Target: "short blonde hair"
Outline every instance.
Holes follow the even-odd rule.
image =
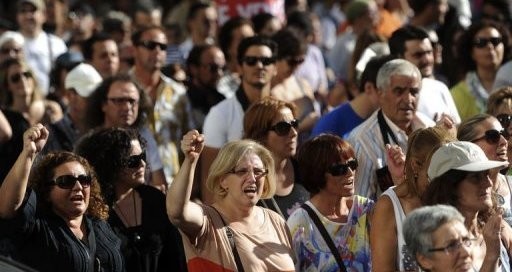
[[[215,199],[223,199],[228,193],[220,185],[220,181],[231,171],[237,166],[241,159],[250,154],[255,154],[260,158],[268,172],[265,178],[263,192],[261,198],[264,199],[270,198],[274,195],[276,188],[276,176],[273,157],[272,157],[271,152],[262,145],[252,140],[241,140],[228,143],[224,145],[210,167],[206,184],[207,189],[214,193]]]

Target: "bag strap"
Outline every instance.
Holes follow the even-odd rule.
[[[234,235],[231,228],[227,225],[219,211],[214,207],[212,205],[208,206],[212,208],[219,216],[225,228],[225,231],[230,244],[235,261],[237,269],[237,271],[242,272],[244,272],[243,264],[242,263],[240,257],[238,253],[234,239]]]
[[[310,206],[305,203],[304,202],[301,206],[309,215],[312,220],[321,234],[323,238],[333,255],[340,269],[340,271],[345,272],[347,271],[342,259],[332,239],[317,215]]]

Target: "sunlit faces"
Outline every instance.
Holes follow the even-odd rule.
[[[326,183],[325,188],[321,189],[331,194],[343,197],[350,197],[354,195],[355,186],[354,188],[355,175],[357,168],[358,164],[356,158],[350,158],[346,160],[342,160],[338,163],[334,163],[329,167],[333,170],[325,173]]]
[[[138,90],[132,82],[118,81],[111,84],[106,99],[102,106],[102,110],[105,116],[104,125],[106,127],[116,127],[114,126],[127,127],[133,125],[137,119],[138,115],[140,95]]]
[[[481,147],[489,160],[507,161],[508,159],[507,151],[508,147],[508,139],[500,135],[498,141],[494,143],[489,141],[484,137],[487,131],[491,130],[495,130],[499,132],[503,130],[503,128],[497,119],[493,117],[490,117],[479,123],[475,127],[475,131],[477,136],[478,137],[474,138],[479,140],[471,140],[476,144]]]
[[[93,44],[93,52],[91,61],[91,65],[99,72],[103,79],[115,75],[119,70],[120,61],[118,49],[117,45],[114,40],[106,40],[104,41],[99,41]]]
[[[478,31],[473,39],[472,57],[478,67],[481,67],[487,69],[497,69],[501,64],[503,60],[504,54],[504,45],[500,38],[502,38],[500,32],[496,29],[492,27],[488,27],[482,29]]]
[[[291,127],[289,131],[286,135],[281,136],[272,130],[268,131],[265,142],[265,146],[276,156],[282,158],[290,158],[296,154],[297,144],[297,134],[298,136],[297,128]],[[288,107],[280,109],[278,114],[274,120],[272,120],[272,126],[280,122],[287,122],[289,123],[295,120],[292,111]]]
[[[151,49],[141,45],[149,42],[160,44],[167,45],[167,39],[164,32],[159,29],[151,29],[142,33],[139,41],[135,46],[135,56],[137,65],[141,65],[141,67],[148,71],[153,71],[161,69],[165,65],[166,57],[166,50],[161,48],[159,45]]]
[[[7,85],[8,89],[12,94],[14,96],[26,97],[32,95],[34,91],[35,85],[35,81],[31,72],[28,71],[27,68],[17,64],[14,64],[9,67],[7,71]]]
[[[269,84],[271,80],[277,73],[276,67],[274,63],[266,65],[262,61],[258,61],[253,65],[249,65],[245,61],[241,64],[242,76],[242,82],[247,84],[256,88],[261,88]],[[272,50],[268,47],[263,45],[256,45],[254,46],[250,46],[245,53],[244,58],[273,58]]]
[[[72,218],[83,215],[86,211],[89,204],[90,191],[90,187],[84,187],[77,181],[72,189],[63,189],[55,185],[51,185],[49,196],[49,200],[55,213],[65,218]],[[53,179],[66,175],[71,175],[77,177],[81,175],[89,175],[79,162],[73,161],[62,164],[55,168]]]
[[[145,153],[145,150],[143,150],[138,140],[131,140],[131,148],[129,161],[125,162],[125,167],[121,171],[117,182],[121,182],[125,185],[134,188],[145,183],[145,171],[147,163],[146,162],[141,154]]]
[[[421,86],[421,80],[419,77],[400,75],[391,76],[389,85],[386,90],[379,90],[379,100],[383,113],[395,124],[404,130],[408,127],[413,118],[414,118],[417,106],[417,99]]]
[[[417,259],[422,268],[432,272],[443,271],[453,271],[455,272],[474,271],[472,263],[472,240],[469,233],[465,227],[464,224],[458,221],[451,221],[442,225],[433,232],[431,237],[433,246],[432,251],[429,256],[419,254]],[[436,250],[443,248],[445,250]]]
[[[241,158],[237,166],[224,176],[220,183],[221,188],[227,191],[226,200],[246,206],[254,206],[259,201],[264,189],[266,174],[268,170],[258,155],[254,153],[249,153],[242,158]]]
[[[489,172],[487,169],[486,171],[474,172],[468,172],[467,176],[460,182],[457,188],[457,209],[462,212],[465,211],[475,212],[482,211],[489,209],[492,205],[492,200],[491,196],[492,190],[492,183],[489,177]]]
[[[44,11],[37,9],[34,5],[25,2],[19,6],[19,8],[16,14],[16,19],[21,31],[21,32],[34,33],[36,29],[42,26],[46,19],[46,15]]]
[[[414,64],[420,71],[423,77],[428,77],[432,76],[433,72],[434,62],[434,57],[432,45],[429,39],[427,38],[421,40],[409,40],[405,42],[405,47],[404,58]]]

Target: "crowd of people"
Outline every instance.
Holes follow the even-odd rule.
[[[512,271],[512,121],[512,5],[506,0],[267,0],[180,0],[172,1],[19,0],[0,2],[0,257],[36,271],[378,271]]]

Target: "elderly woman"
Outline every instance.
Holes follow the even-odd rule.
[[[472,248],[475,241],[466,228],[464,224],[464,218],[454,207],[446,205],[436,205],[434,206],[428,206],[417,209],[407,216],[403,226],[403,235],[409,251],[419,265],[423,270],[432,272],[453,270],[458,271],[475,271],[473,264]]]
[[[152,186],[144,184],[146,171],[146,144],[140,134],[135,130],[119,128],[106,128],[87,135],[81,140],[76,148],[76,152],[88,160],[95,170],[105,199],[110,208],[110,215],[108,221],[114,231],[123,241],[121,249],[125,258],[126,270],[137,272],[168,271],[174,270],[179,271],[186,270],[185,258],[181,238],[177,229],[171,224],[166,215],[165,196],[162,192]]]
[[[105,221],[108,216],[108,207],[103,201],[99,185],[93,170],[86,160],[79,156],[69,152],[51,153],[41,158],[39,163],[35,165],[29,177],[29,173],[38,152],[42,150],[48,138],[48,131],[40,123],[29,128],[23,135],[23,150],[0,188],[0,213],[2,233],[11,236],[19,247],[15,259],[40,271],[125,271],[120,249],[120,241]]]
[[[0,63],[2,63],[6,60],[11,58],[13,59],[24,60],[25,56],[24,55],[23,47],[25,42],[25,40],[22,34],[18,32],[12,31],[6,31],[0,35]]]
[[[275,165],[275,171],[277,175],[276,184],[276,191],[274,196],[268,199],[262,199],[260,202],[264,207],[272,209],[282,215],[285,220],[289,217],[291,213],[303,203],[309,199],[309,194],[305,188],[300,184],[300,176],[298,169],[297,161],[293,158],[296,154],[299,123],[295,116],[295,107],[293,104],[276,99],[272,97],[266,97],[252,105],[246,112],[244,116],[244,138],[252,139],[262,144],[271,151]]]
[[[458,47],[459,57],[458,61],[459,65],[465,74],[465,78],[452,88],[451,92],[458,111],[462,120],[468,119],[474,115],[485,112],[488,97],[491,92],[498,69],[504,61],[508,60],[510,47],[508,32],[501,26],[488,22],[479,22],[474,24],[463,34],[459,40]]]
[[[312,139],[306,141],[299,151],[298,158],[300,171],[304,186],[311,194],[311,200],[304,204],[291,215],[287,222],[290,228],[297,260],[296,269],[300,271],[371,271],[369,238],[370,216],[374,201],[354,194],[354,183],[358,163],[353,149],[349,143],[334,135],[322,134]]]
[[[428,175],[431,181],[423,197],[425,205],[446,204],[453,206],[464,216],[464,224],[475,241],[473,260],[473,267],[479,271],[510,271],[509,254],[510,250],[505,247],[510,246],[509,239],[510,228],[493,206],[492,189],[492,182],[490,178],[490,172],[509,164],[505,161],[489,160],[486,155],[479,146],[473,143],[464,141],[457,141],[442,145],[432,156],[428,171]],[[505,235],[501,235],[501,229],[505,229]]]
[[[197,161],[204,146],[204,137],[194,130],[187,133],[181,141],[181,147],[185,155],[185,159],[167,194],[167,210],[170,220],[181,230],[189,271],[295,271],[289,231],[283,218],[274,212],[256,205],[260,199],[271,197],[275,190],[276,177],[274,164],[271,153],[261,145],[251,140],[232,141],[222,148],[211,166],[206,183],[208,189],[215,193],[215,201],[211,206],[201,205],[191,202],[190,198]]]
[[[396,159],[401,160],[401,158],[395,158],[397,152],[391,148],[388,149],[390,166],[398,164],[397,168],[401,168],[402,175],[405,169],[402,182],[397,186],[392,187],[385,191],[376,203],[372,219],[372,224],[379,227],[370,229],[371,244],[370,242],[372,252],[379,252],[379,254],[372,254],[372,261],[373,271],[407,271],[416,269],[416,264],[406,250],[404,250],[405,246],[404,238],[402,234],[402,225],[405,218],[410,212],[417,208],[422,206],[421,197],[425,190],[428,184],[427,170],[430,156],[435,148],[444,143],[455,140],[455,136],[451,134],[448,130],[437,126],[418,130],[412,133],[408,140],[408,148],[405,163],[401,162],[394,163]]]

